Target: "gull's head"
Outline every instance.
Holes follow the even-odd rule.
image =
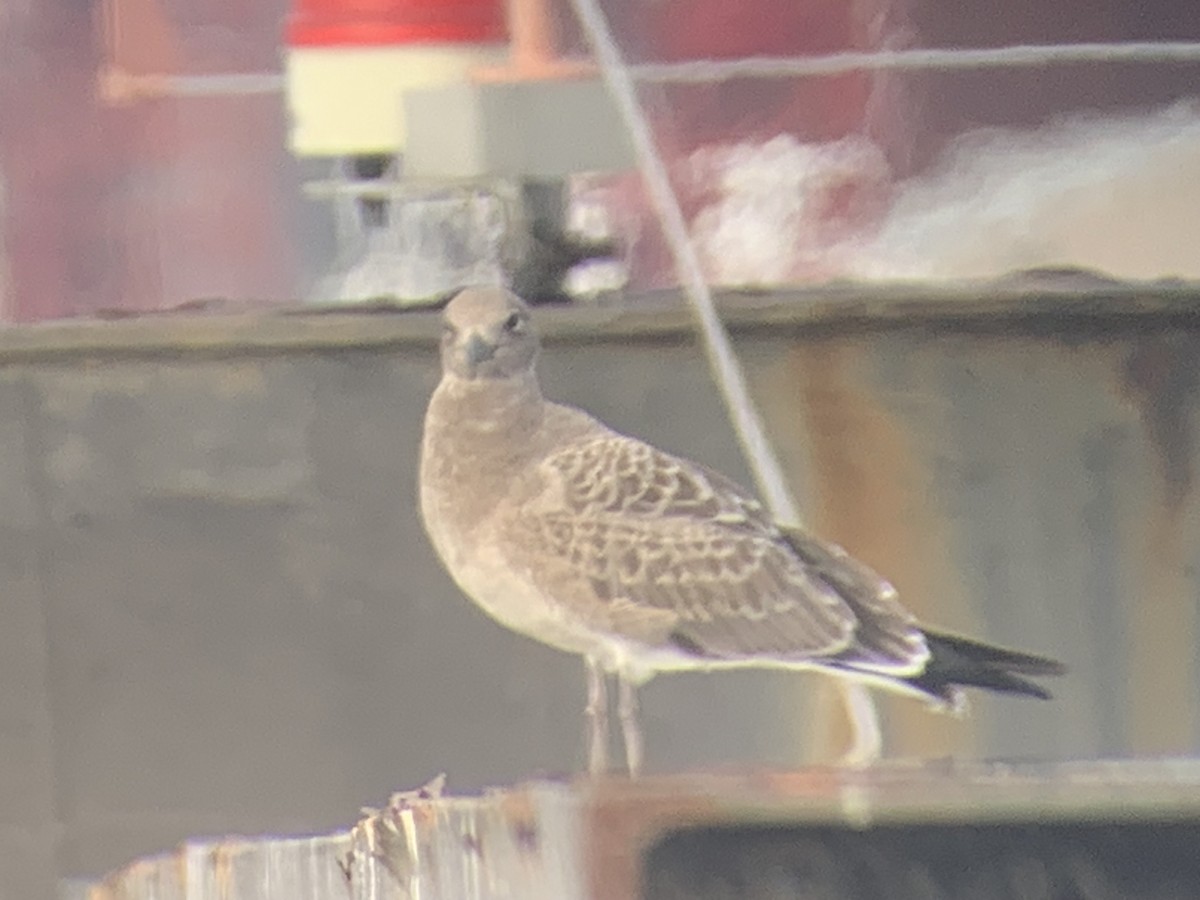
[[[529,308],[519,297],[500,287],[472,287],[459,292],[444,309],[442,317],[441,357],[443,372],[465,379],[503,379],[525,374],[533,368],[538,352],[538,340],[531,324]]]

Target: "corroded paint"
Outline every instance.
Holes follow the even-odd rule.
[[[821,341],[798,347],[790,353],[788,371],[799,385],[798,401],[809,437],[811,478],[815,487],[812,509],[812,529],[838,543],[886,576],[897,589],[902,602],[922,621],[960,624],[963,631],[978,631],[978,625],[956,600],[963,595],[942,541],[946,527],[927,489],[930,478],[918,435],[879,401],[863,377],[872,349],[869,343]],[[932,715],[911,701],[879,698],[889,724],[889,752],[901,755],[940,756],[951,752],[973,756],[978,744],[966,723],[951,717]],[[840,743],[820,748],[814,759],[835,759],[850,737],[843,733]]]
[[[1132,601],[1130,617],[1130,751],[1141,754],[1173,753],[1194,746],[1198,718],[1194,699],[1198,676],[1197,648],[1198,596],[1195,564],[1200,543],[1200,517],[1193,499],[1197,449],[1196,420],[1200,398],[1200,336],[1185,333],[1136,339],[1126,352],[1121,383],[1122,394],[1136,407],[1146,441],[1153,453],[1155,483],[1135,547],[1139,594]],[[1191,695],[1192,703],[1171,703],[1171,696]]]

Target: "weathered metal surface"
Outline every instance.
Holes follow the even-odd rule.
[[[539,784],[473,797],[442,797],[393,801],[382,810],[371,810],[350,830],[309,838],[233,837],[217,840],[188,840],[174,852],[138,861],[94,884],[87,900],[331,900],[490,900],[503,897],[525,900],[584,900],[580,800],[562,785]]]
[[[1200,859],[1193,850],[1200,833],[1200,767],[1193,761],[1149,763],[1094,763],[1059,766],[891,765],[868,770],[826,769],[659,777],[632,782],[616,779],[566,784],[539,782],[473,797],[400,797],[381,810],[372,810],[350,830],[315,838],[242,838],[186,842],[176,852],[133,863],[94,885],[87,900],[595,900],[836,897],[848,900],[943,897],[1030,900],[1035,897],[1120,896],[1126,900],[1185,900],[1200,892]]]
[[[175,852],[138,861],[92,888],[87,894],[88,900],[180,900],[254,898],[276,898],[292,900],[330,900],[346,896],[348,887],[338,857],[346,853],[350,842],[347,834],[328,837],[197,840],[181,845]]]
[[[759,335],[783,332],[792,340],[916,331],[1057,338],[1065,344],[1198,328],[1200,284],[1171,282],[1132,284],[1081,273],[1046,272],[985,283],[869,285],[845,283],[804,289],[719,293],[718,299],[723,319],[733,330]],[[216,300],[187,304],[175,310],[102,319],[63,319],[0,331],[0,365],[65,360],[127,358],[233,357],[353,349],[381,350],[430,346],[439,333],[437,316],[382,302],[355,306],[309,304],[293,310],[252,311]],[[650,339],[688,340],[695,331],[690,312],[673,292],[539,311],[539,328],[550,343],[643,341]]]
[[[1191,849],[1200,826],[1200,769],[1194,761],[1143,763],[1125,761],[1058,765],[892,764],[866,770],[816,769],[717,776],[704,774],[657,779],[646,783],[610,783],[595,791],[586,803],[589,897],[600,900],[684,898],[790,900],[801,897],[877,900],[953,897],[957,900],[1032,900],[1037,897],[1120,896],[1133,900],[1190,897],[1200,888],[1200,867]],[[923,862],[910,843],[940,828],[939,839],[959,871],[996,863],[1036,863],[1027,844],[998,855],[994,845],[998,830],[1036,831],[1037,853],[1065,864],[1071,858],[1087,862],[1091,877],[1075,892],[1029,891],[983,870],[976,891],[946,891],[944,873],[925,879],[925,892],[913,889],[913,870]],[[1124,828],[1152,828],[1161,823],[1187,826],[1194,841],[1182,844],[1158,875],[1169,890],[1125,895],[1116,888],[1123,873],[1104,868],[1110,860],[1086,858],[1095,845],[1081,844],[1074,828],[1100,825],[1119,841]],[[845,877],[866,866],[874,870],[865,882]]]
[[[463,790],[578,767],[583,683],[577,662],[507,633],[474,612],[440,570],[415,519],[414,484],[420,417],[435,376],[433,315],[321,313],[171,316],[0,330],[0,496],[0,672],[0,873],[45,886],[58,874],[91,875],[194,834],[331,830],[365,799],[444,769]],[[1053,283],[958,290],[836,288],[804,294],[724,298],[738,351],[812,524],[886,571],[911,607],[936,623],[1059,656],[1072,668],[1050,704],[978,697],[967,721],[934,716],[907,700],[884,704],[893,753],[1061,757],[1195,752],[1200,743],[1195,647],[1200,513],[1194,487],[1200,292],[1188,287]],[[544,311],[545,381],[551,395],[587,407],[613,424],[747,480],[683,308],[663,297],[629,306]],[[836,750],[839,731],[816,679],[769,672],[657,679],[643,695],[651,772],[727,763],[794,763]]]

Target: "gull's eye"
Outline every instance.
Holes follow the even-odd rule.
[[[505,320],[504,327],[505,331],[512,333],[518,332],[521,328],[524,322],[522,315],[518,312],[514,312]]]
[[[456,331],[452,325],[447,323],[442,326],[441,336],[443,341],[450,341],[455,337]]]

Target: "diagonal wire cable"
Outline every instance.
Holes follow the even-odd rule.
[[[698,322],[705,352],[755,481],[773,516],[780,522],[800,526],[801,517],[746,386],[745,377],[714,306],[713,299],[664,164],[637,99],[635,85],[596,0],[571,0],[601,66],[603,76],[629,134],[646,186],[665,233],[688,301]],[[863,685],[839,679],[835,682],[852,727],[852,743],[844,761],[857,764],[872,762],[881,754],[882,740],[875,700]]]
[[[594,0],[571,0],[595,53],[611,95],[630,136],[649,196],[661,223],[688,301],[700,327],[702,344],[752,474],[772,514],[783,523],[801,525],[800,516],[746,386],[745,377],[714,307],[713,299],[668,176],[666,167],[656,148],[649,124],[639,105],[633,80],[615,43],[605,17]]]

